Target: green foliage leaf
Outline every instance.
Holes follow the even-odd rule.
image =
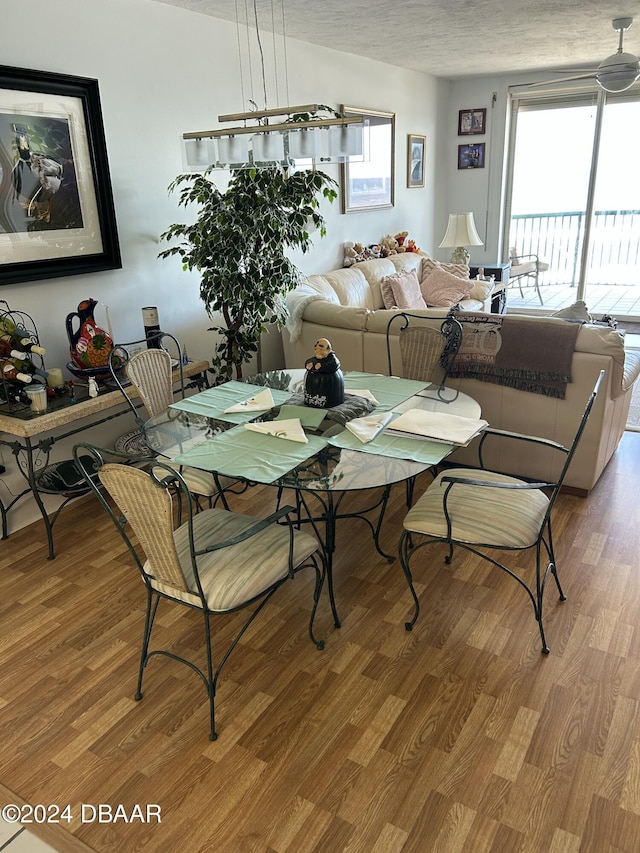
[[[210,328],[220,336],[211,362],[218,381],[227,381],[235,371],[240,378],[242,364],[247,362],[257,350],[259,337],[265,322],[274,322],[280,329],[286,320],[283,296],[297,285],[300,273],[285,254],[286,248],[296,248],[306,253],[311,246],[308,224],[310,220],[323,238],[326,233],[325,220],[318,211],[320,193],[332,203],[337,197],[334,180],[322,172],[304,171],[288,175],[276,167],[269,169],[245,169],[233,171],[227,190],[222,194],[206,174],[179,174],[169,186],[169,192],[178,191],[180,206],[199,205],[196,220],[191,224],[172,224],[161,236],[161,240],[180,242],[158,253],[160,258],[180,255],[184,270],[196,270],[201,274],[200,296],[210,317],[222,316],[224,323]]]

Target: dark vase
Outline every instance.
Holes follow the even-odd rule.
[[[308,361],[306,367],[304,401],[305,405],[316,408],[331,408],[344,403],[344,378],[340,366],[340,362],[334,354],[330,353],[326,358],[320,359],[315,358]]]

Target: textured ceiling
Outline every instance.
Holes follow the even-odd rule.
[[[271,31],[272,9],[277,33],[281,31],[282,10],[284,6],[287,37],[382,61],[386,63],[450,79],[469,76],[578,66],[591,69],[617,49],[619,37],[610,24],[615,17],[636,16],[636,23],[625,35],[624,50],[638,55],[640,51],[640,3],[636,0],[394,0],[256,0],[260,31]],[[219,18],[236,21],[236,5],[243,21],[246,8],[253,15],[253,0],[159,0],[153,0]]]

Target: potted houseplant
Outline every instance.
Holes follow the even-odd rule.
[[[306,253],[311,246],[310,231],[318,229],[321,236],[325,236],[325,223],[319,209],[321,195],[332,202],[337,196],[334,179],[319,171],[301,171],[293,173],[275,167],[234,169],[226,192],[221,192],[211,181],[207,174],[180,174],[169,187],[169,191],[180,190],[180,206],[200,205],[194,224],[172,224],[160,237],[165,240],[179,238],[180,243],[159,253],[161,258],[180,254],[184,270],[196,270],[201,273],[200,296],[212,321],[219,317],[224,321],[209,328],[220,336],[211,362],[218,383],[242,376],[242,367],[258,350],[260,336],[267,322],[274,322],[281,329],[287,316],[283,296],[297,285],[300,273],[284,252],[288,248],[297,248]]]

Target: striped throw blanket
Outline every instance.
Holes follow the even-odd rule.
[[[456,316],[463,326],[463,335],[461,347],[450,373],[452,377],[476,379],[561,399],[565,397],[567,383],[571,381],[571,364],[580,324],[564,321],[527,318],[489,314],[474,314],[470,313]]]

